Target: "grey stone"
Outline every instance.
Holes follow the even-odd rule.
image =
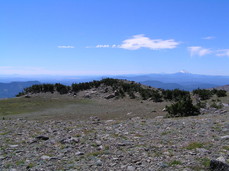
[[[97,160],[96,163],[97,166],[102,166],[103,164],[101,160]]]
[[[221,139],[224,140],[229,140],[229,135],[225,135],[227,136],[222,136]]]
[[[221,156],[216,159],[216,160],[221,162],[225,162],[226,161],[224,157],[222,156]]]
[[[80,155],[84,155],[84,153],[79,151],[74,154],[79,156]]]
[[[134,171],[135,169],[135,167],[133,166],[128,166],[127,169],[127,171]]]
[[[10,148],[14,148],[18,147],[18,145],[9,145]]]
[[[36,139],[41,140],[45,140],[45,141],[49,139],[49,137],[41,135],[42,136],[37,136]]]
[[[97,140],[95,142],[97,146],[99,146],[103,143],[101,141]]]
[[[210,167],[212,171],[229,171],[229,165],[223,162],[215,160],[211,160],[210,163]]]
[[[52,158],[46,155],[41,156],[41,159],[46,160],[50,160],[48,159]]]
[[[7,157],[5,157],[1,155],[0,156],[0,160],[2,160],[6,158]]]

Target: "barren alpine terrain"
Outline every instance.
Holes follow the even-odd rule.
[[[157,171],[162,170],[169,171],[174,170],[181,171],[198,171],[202,170],[227,171],[229,159],[229,123],[228,96],[216,100],[216,96],[204,101],[207,107],[201,109],[201,114],[197,116],[166,118],[167,113],[164,108],[173,102],[167,101],[155,102],[149,99],[143,101],[135,91],[136,98],[132,99],[127,95],[122,98],[117,98],[111,94],[112,92],[99,88],[82,91],[76,94],[41,93],[25,95],[16,98],[0,100],[0,170],[22,171],[25,170],[37,171],[44,170],[80,170],[89,171],[100,170],[147,171]],[[212,102],[214,106],[209,106]]]
[[[25,119],[0,120],[0,135],[1,146],[0,151],[0,166],[1,170],[90,170],[126,170],[130,171],[137,170],[187,170],[208,170],[211,159],[220,159],[221,161],[228,162],[229,156],[229,112],[222,114],[211,114],[193,117],[170,119],[164,119],[160,116],[153,119],[147,119],[136,117],[124,120],[101,120],[97,117],[91,117],[90,119],[82,121],[68,120],[64,120],[60,121],[51,119],[46,121],[29,121]]]

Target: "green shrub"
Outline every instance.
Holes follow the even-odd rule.
[[[178,101],[182,99],[187,96],[190,96],[190,93],[188,91],[178,90],[180,89],[176,89],[172,90],[160,90],[162,91],[162,95],[165,100],[172,101]]]
[[[213,94],[214,93],[210,90],[202,89],[195,89],[197,90],[193,90],[193,94],[196,95],[198,95],[200,98],[200,100],[207,100],[211,98]]]
[[[218,98],[219,97],[226,97],[227,95],[227,91],[223,90],[217,90],[216,94]]]
[[[167,117],[181,117],[192,116],[199,115],[200,113],[199,109],[197,109],[199,108],[193,105],[193,104],[190,96],[186,96],[188,97],[185,97],[181,100],[169,106],[166,106],[166,109],[168,113]]]
[[[218,109],[221,109],[223,106],[221,102],[216,103],[214,100],[213,102],[210,106],[210,107]]]

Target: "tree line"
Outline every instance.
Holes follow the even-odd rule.
[[[143,86],[139,83],[116,79],[106,78],[99,81],[95,81],[79,83],[73,83],[70,87],[59,83],[53,84],[42,84],[34,85],[30,87],[23,89],[25,90],[16,96],[20,96],[31,93],[45,93],[49,92],[52,93],[57,92],[60,94],[64,94],[71,93],[76,94],[80,91],[87,90],[93,88],[97,88],[101,86],[101,85],[108,86],[112,87],[116,98],[122,98],[128,95],[131,99],[135,99],[137,97],[136,94],[139,94],[142,100],[151,100],[155,102],[170,101],[173,103],[169,106],[166,106],[166,110],[168,111],[168,117],[186,116],[197,115],[201,112],[199,110],[201,105],[194,105],[192,99],[192,95],[198,97],[202,101],[210,99],[214,94],[218,97],[222,97],[227,96],[227,92],[225,90],[221,90],[213,89],[214,90],[198,89],[194,90],[191,92],[177,89],[171,90],[158,89],[154,89],[148,86]]]

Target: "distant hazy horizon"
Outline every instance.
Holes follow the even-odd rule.
[[[190,72],[184,73],[181,71],[176,71],[178,72],[170,73],[161,72],[155,73],[132,73],[114,74],[86,74],[71,74],[67,75],[55,74],[0,74],[0,77],[64,77],[82,77],[80,78],[87,77],[95,77],[112,76],[136,76],[151,75],[158,74],[158,75],[162,74],[160,75],[180,74],[178,73],[183,74],[199,75],[208,76],[224,76],[229,77],[229,73],[228,75],[212,74],[206,74],[192,73]]]
[[[41,0],[37,1],[21,0],[8,0],[1,2],[0,19],[0,30],[1,34],[0,39],[0,75],[5,75],[9,76],[15,74],[23,76],[33,75],[34,76],[42,75],[61,76],[92,76],[140,74],[163,73],[176,73],[182,70],[186,70],[191,73],[205,75],[229,75],[229,24],[228,20],[229,16],[229,0],[209,0],[205,1],[195,0],[188,1],[172,0],[108,0],[67,0],[63,1],[55,0]]]

